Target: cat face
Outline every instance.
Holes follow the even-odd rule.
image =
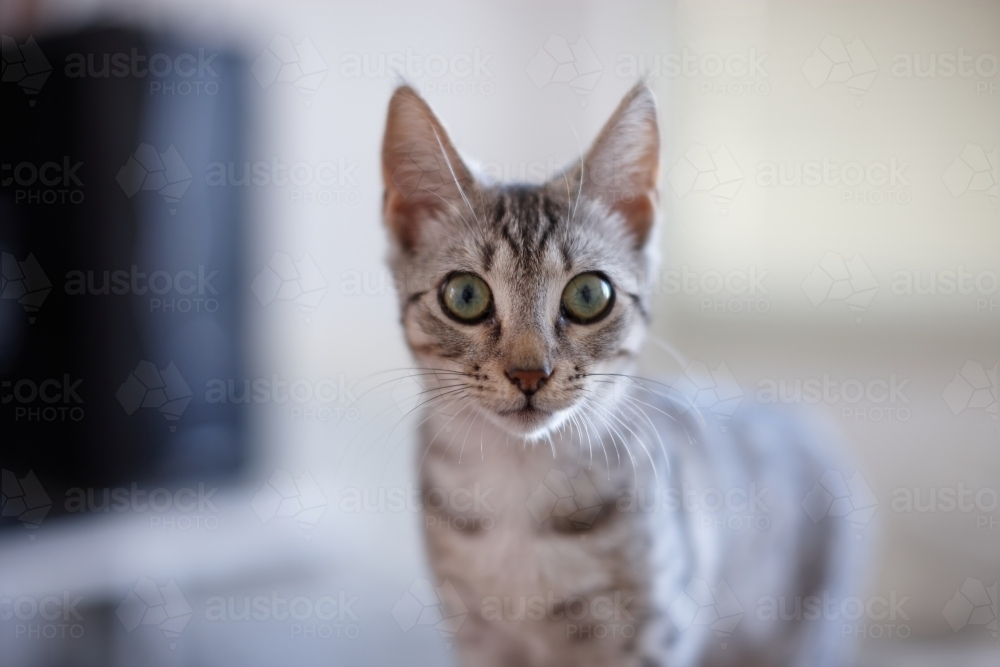
[[[534,439],[557,427],[589,401],[602,400],[614,385],[612,374],[625,370],[638,350],[645,328],[652,261],[649,242],[655,216],[658,139],[655,103],[649,88],[639,85],[627,95],[581,162],[542,185],[499,185],[482,182],[464,164],[429,107],[408,87],[399,88],[391,99],[383,150],[383,172],[386,188],[384,215],[392,241],[391,264],[399,287],[405,337],[420,365],[434,373],[426,375],[429,406],[469,400],[510,433]]]

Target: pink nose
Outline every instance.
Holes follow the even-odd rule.
[[[545,383],[551,375],[551,369],[548,367],[537,369],[507,369],[506,374],[510,381],[518,387],[525,395],[530,395],[538,391]]]

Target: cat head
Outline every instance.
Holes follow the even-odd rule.
[[[471,401],[506,431],[534,440],[560,425],[587,402],[607,396],[617,373],[629,368],[645,332],[649,300],[648,277],[652,274],[659,138],[655,100],[647,86],[639,84],[626,95],[583,158],[544,184],[491,184],[477,177],[461,158],[427,104],[408,86],[397,89],[390,102],[382,153],[385,188],[384,217],[391,239],[390,265],[397,279],[405,337],[421,368],[435,370],[428,395],[446,401]]]

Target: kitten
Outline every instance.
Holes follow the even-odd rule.
[[[858,544],[844,521],[812,521],[801,506],[814,482],[837,463],[820,444],[822,438],[794,417],[769,413],[732,417],[724,431],[664,386],[630,376],[647,327],[654,260],[659,139],[655,101],[650,89],[639,84],[627,94],[582,160],[542,185],[491,184],[474,176],[425,102],[410,87],[399,87],[391,99],[383,146],[384,218],[391,235],[391,269],[399,276],[402,325],[426,388],[420,455],[427,547],[461,663],[474,666],[841,665],[841,624],[831,620],[778,621],[758,612],[761,599],[793,600],[826,594],[843,599],[857,580]],[[746,509],[760,512],[753,527],[732,528]]]

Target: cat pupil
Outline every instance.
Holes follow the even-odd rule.
[[[592,300],[592,296],[591,289],[589,285],[588,285],[581,288],[581,297],[586,303],[590,304]]]
[[[474,297],[474,291],[471,285],[466,285],[462,292],[461,298],[463,302],[467,305],[473,301]]]

